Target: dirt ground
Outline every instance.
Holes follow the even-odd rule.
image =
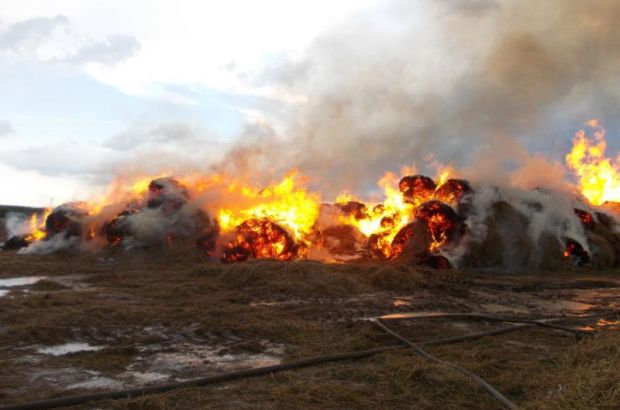
[[[526,274],[468,273],[453,271],[426,271],[404,265],[359,263],[328,265],[310,261],[290,262],[261,261],[231,265],[210,262],[193,254],[170,251],[126,256],[116,254],[29,256],[0,251],[0,405],[184,380],[234,370],[292,361],[300,358],[399,344],[372,322],[373,318],[396,313],[463,312],[535,318],[579,315],[620,309],[620,273],[587,271]],[[356,361],[337,362],[255,378],[125,400],[91,403],[73,408],[150,409],[216,408],[221,409],[336,409],[497,409],[500,405],[466,377],[424,360],[409,349],[399,349]],[[606,318],[561,323],[589,333],[577,339],[571,332],[538,327],[454,344],[427,346],[429,353],[475,372],[524,409],[620,409],[620,327],[617,315]],[[416,342],[507,326],[493,321],[425,317],[388,320],[389,326]]]

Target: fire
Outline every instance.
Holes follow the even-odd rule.
[[[354,226],[368,238],[368,247],[371,253],[383,258],[392,258],[402,254],[407,241],[414,235],[411,223],[416,217],[424,222],[431,237],[430,252],[437,252],[448,243],[458,229],[462,228],[459,218],[449,205],[436,201],[435,198],[454,204],[473,190],[465,180],[448,179],[452,172],[450,167],[441,170],[437,178],[440,182],[439,186],[429,177],[421,175],[405,176],[400,179],[393,173],[388,173],[378,182],[384,193],[385,200],[378,204],[367,205],[353,200],[349,194],[339,195],[337,203],[345,215],[340,217],[340,223]],[[434,206],[434,211],[429,210]]]
[[[567,165],[576,175],[581,193],[594,205],[601,205],[607,201],[620,202],[620,157],[613,159],[606,156],[607,143],[605,139],[605,130],[597,120],[591,120],[586,124],[594,130],[592,137],[588,137],[584,129],[578,131],[574,137],[572,150],[566,157]]]
[[[264,189],[260,189],[237,183],[229,184],[228,193],[234,196],[238,196],[248,206],[234,207],[226,206],[219,210],[217,217],[222,232],[231,232],[246,221],[255,219],[271,221],[289,230],[295,241],[306,242],[308,235],[312,234],[312,229],[319,214],[320,198],[318,194],[308,192],[303,186],[296,172],[291,172],[283,180]]]
[[[46,208],[43,213],[39,217],[39,214],[35,213],[32,214],[30,219],[29,226],[29,232],[30,232],[27,236],[27,240],[31,242],[41,240],[46,237],[45,223],[52,210],[51,208]]]
[[[238,226],[235,238],[224,246],[222,262],[237,262],[255,258],[265,258],[281,260],[290,260],[297,256],[298,247],[286,231],[276,224],[266,219],[250,219]]]
[[[362,257],[382,259],[409,258],[415,264],[441,269],[452,266],[448,257],[464,250],[473,240],[476,226],[468,227],[465,223],[479,204],[471,199],[476,194],[467,180],[457,178],[454,169],[435,165],[439,172],[433,178],[419,174],[413,169],[406,169],[401,176],[388,172],[378,182],[382,195],[374,201],[363,201],[347,191],[338,196],[335,203],[322,203],[320,195],[307,189],[304,178],[293,170],[282,178],[264,186],[259,186],[247,180],[220,173],[173,176],[166,174],[151,176],[136,175],[114,181],[105,195],[89,202],[64,204],[42,215],[31,215],[29,233],[16,235],[3,245],[4,249],[20,249],[38,241],[56,246],[60,243],[75,244],[90,240],[89,250],[100,245],[124,249],[189,245],[226,263],[258,258],[289,260],[305,257],[339,261]],[[597,129],[591,141],[582,130],[576,134],[574,147],[567,160],[580,179],[580,187],[587,198],[595,204],[620,198],[619,159],[615,161],[605,158],[604,130],[596,123],[590,122]],[[575,264],[589,264],[591,247],[595,260],[597,250],[588,239],[581,244],[565,235],[564,256]],[[601,231],[604,224],[602,212],[594,212],[586,205],[582,209],[574,208],[574,213],[588,233]]]
[[[584,250],[583,246],[575,240],[571,238],[566,238],[566,246],[563,254],[565,258],[570,258],[575,265],[582,265],[587,264],[590,260],[590,256],[588,252]]]
[[[405,200],[404,196],[398,187],[398,177],[392,173],[387,173],[379,182],[385,197],[382,202],[368,206],[360,202],[353,202],[349,196],[339,196],[337,200],[349,199],[347,203],[336,202],[345,213],[339,218],[341,223],[354,226],[368,239],[371,252],[386,258],[393,256],[391,244],[400,229],[409,223],[413,213],[413,205]],[[352,212],[353,203],[358,204]]]

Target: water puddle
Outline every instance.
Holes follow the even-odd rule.
[[[66,344],[41,348],[37,349],[37,352],[43,354],[55,356],[60,356],[74,353],[83,352],[97,351],[102,349],[102,346],[93,346],[87,343],[66,343]]]
[[[99,389],[104,388],[109,390],[123,388],[124,384],[123,382],[112,378],[104,376],[98,371],[70,367],[70,368],[47,369],[38,371],[33,374],[30,379],[30,385],[37,385],[60,386],[66,389]]]
[[[28,277],[16,277],[12,278],[0,279],[0,288],[7,288],[25,286],[32,285],[42,280],[47,279],[47,276],[30,276]]]
[[[138,358],[137,362],[128,369],[129,371],[138,372],[137,378],[144,377],[150,377],[156,374],[164,375],[191,372],[195,370],[211,370],[226,371],[266,366],[279,364],[285,349],[283,345],[273,344],[266,341],[260,341],[255,348],[261,352],[251,353],[244,352],[232,353],[230,349],[235,346],[217,345],[208,345],[192,343],[185,343],[175,344],[173,348],[158,352],[152,355],[143,355]]]
[[[0,297],[7,296],[12,288],[24,288],[42,283],[48,282],[61,288],[82,289],[89,286],[81,281],[88,276],[84,275],[65,275],[63,276],[29,276],[0,279]]]
[[[99,376],[97,372],[89,372],[94,374],[90,379],[68,385],[66,389],[99,389],[103,388],[110,389],[116,389],[121,388],[125,385],[123,383],[117,380],[111,378]]]

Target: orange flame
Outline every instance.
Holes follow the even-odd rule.
[[[572,150],[566,157],[567,165],[574,173],[577,178],[581,193],[594,205],[601,205],[607,201],[620,202],[620,156],[615,159],[606,157],[607,143],[605,139],[605,130],[597,120],[589,120],[586,125],[594,129],[592,137],[588,137],[584,129],[578,131],[574,137]]]
[[[242,197],[249,205],[237,209],[230,204],[220,209],[218,213],[218,221],[223,232],[231,231],[247,220],[256,219],[267,219],[288,229],[296,241],[303,241],[310,233],[319,214],[320,198],[318,194],[308,192],[302,185],[303,181],[300,180],[296,171],[293,171],[280,182],[263,189],[259,189],[239,183],[230,183],[228,189],[230,194]]]
[[[29,225],[29,232],[27,235],[27,239],[30,241],[36,241],[44,239],[46,235],[45,226],[45,222],[48,215],[52,212],[52,208],[46,208],[42,214],[33,213],[30,218]]]

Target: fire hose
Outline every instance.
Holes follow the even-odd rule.
[[[491,330],[472,333],[464,335],[430,340],[414,344],[414,343],[400,339],[400,335],[396,336],[406,344],[383,346],[371,349],[349,352],[316,356],[286,363],[218,374],[181,382],[170,383],[146,387],[89,394],[77,396],[65,397],[36,401],[19,404],[13,404],[0,406],[0,410],[40,410],[79,405],[94,401],[126,399],[167,392],[172,390],[204,386],[219,383],[267,375],[289,370],[299,369],[324,363],[348,360],[356,360],[376,355],[388,351],[417,346],[416,351],[422,346],[448,344],[490,336],[508,333],[538,325],[540,321],[534,320],[521,320],[527,323],[506,326]],[[501,318],[481,315],[456,313],[452,314],[434,315],[433,318],[440,317],[486,318],[493,321],[506,321],[516,323],[522,319]],[[575,317],[564,317],[548,319],[544,319],[545,323],[572,320],[582,320],[619,314],[620,311],[605,312],[607,313]]]
[[[427,359],[443,366],[448,367],[461,373],[464,374],[477,382],[490,394],[503,404],[503,406],[509,409],[515,409],[518,407],[483,379],[474,373],[466,369],[452,363],[441,360],[430,354],[416,344],[405,338],[384,325],[379,318],[375,322],[380,328],[409,346],[419,355]]]

